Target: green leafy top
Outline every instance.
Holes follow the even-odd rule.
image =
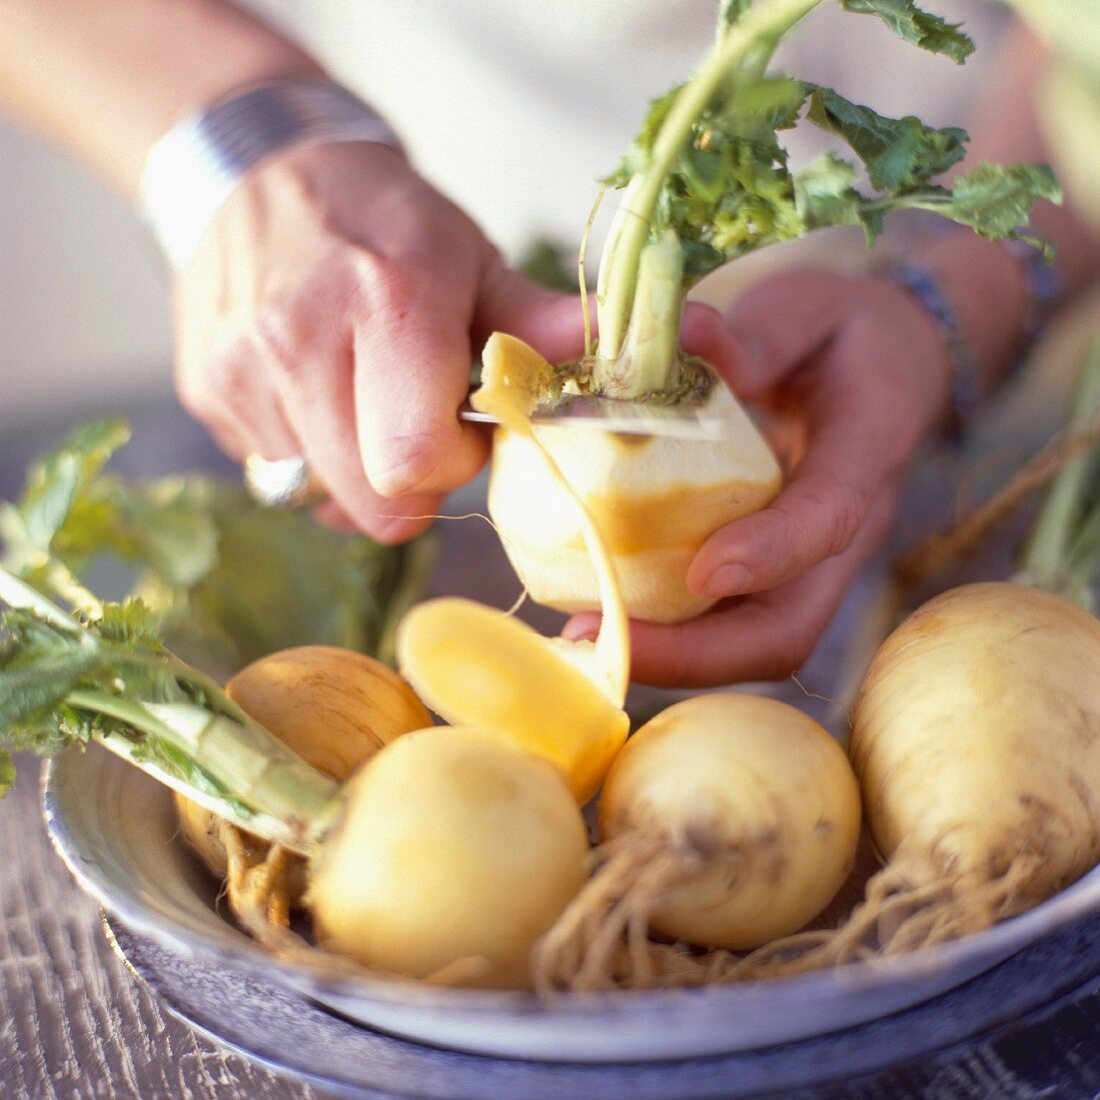
[[[194,663],[226,675],[259,656],[294,644],[329,644],[382,655],[396,614],[423,582],[431,551],[428,539],[401,547],[386,547],[367,538],[335,532],[316,524],[305,514],[255,505],[241,486],[204,476],[177,476],[132,483],[103,470],[112,453],[131,438],[128,424],[113,418],[81,427],[55,452],[32,466],[19,503],[0,502],[0,536],[6,568],[90,615],[99,615],[99,602],[80,582],[91,566],[105,555],[128,567],[133,592],[160,616],[164,636],[171,649]]]
[[[179,788],[225,815],[241,818],[270,838],[304,852],[327,829],[338,806],[338,788],[235,706],[218,683],[165,650],[159,635],[157,616],[139,601],[103,604],[95,616],[69,612],[31,585],[0,566],[0,602],[9,606],[0,624],[0,796],[15,778],[11,749],[50,754],[69,744],[85,744],[93,738],[168,784]]]
[[[172,774],[203,790],[233,797],[203,769],[154,732],[141,728],[139,710],[134,711],[138,724],[76,705],[81,694],[98,694],[122,704],[196,704],[236,720],[242,717],[217,686],[167,653],[160,638],[158,617],[138,600],[104,604],[97,619],[68,618],[28,586],[21,588],[15,578],[7,574],[0,578],[0,595],[14,606],[0,618],[0,739],[12,749],[51,755],[69,743],[86,743],[94,736],[113,735],[128,742],[135,758],[155,759]],[[15,770],[8,752],[0,749],[0,771],[11,783]]]
[[[842,7],[848,12],[877,15],[897,35],[908,42],[933,53],[944,55],[961,64],[974,52],[974,42],[955,24],[949,24],[941,17],[921,10],[908,0],[841,0]]]
[[[637,377],[663,377],[670,393],[681,386],[669,373],[675,364],[650,369],[639,364],[638,332],[653,333],[652,285],[644,295],[634,293],[644,277],[646,248],[666,245],[673,233],[682,249],[678,286],[667,291],[682,296],[701,277],[727,261],[761,247],[831,225],[861,225],[869,244],[881,233],[885,212],[907,208],[928,209],[995,239],[1018,237],[1036,198],[1060,199],[1054,176],[1046,166],[979,166],[945,187],[933,181],[964,158],[968,134],[958,127],[930,128],[915,117],[889,118],[826,87],[766,72],[778,40],[821,0],[725,0],[720,9],[717,42],[693,78],[653,102],[630,150],[607,182],[626,191],[602,257],[598,295],[600,342],[593,369],[594,387],[614,396],[641,398]],[[846,11],[877,16],[901,39],[960,63],[973,51],[973,43],[958,27],[917,7],[911,0],[839,0]],[[792,169],[780,135],[802,121],[841,139],[854,157],[831,153],[800,169]]]
[[[222,761],[204,758],[201,743],[193,743],[191,724],[226,719],[231,739],[252,739],[252,750],[281,760],[285,750],[246,719],[200,666],[224,676],[264,653],[299,644],[332,644],[379,654],[392,644],[392,630],[403,609],[418,595],[428,564],[426,540],[398,550],[321,528],[301,514],[257,506],[236,486],[197,477],[130,483],[103,471],[112,453],[130,438],[129,425],[115,418],[79,428],[61,448],[32,466],[19,504],[0,503],[3,566],[0,570],[0,602],[11,606],[0,624],[0,744],[50,754],[67,744],[105,737],[123,743],[126,754],[241,813],[248,800],[218,773]],[[103,554],[125,563],[134,573],[136,596],[121,602],[102,601],[83,584],[83,576]],[[326,796],[324,786],[294,761],[288,788],[309,805]],[[0,796],[15,777],[10,754],[0,749]]]

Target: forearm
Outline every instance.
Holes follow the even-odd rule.
[[[22,123],[68,149],[125,194],[136,198],[143,164],[150,147],[188,110],[201,107],[242,82],[278,76],[319,74],[322,70],[311,57],[267,26],[223,0],[30,0],[0,0],[0,105]]]

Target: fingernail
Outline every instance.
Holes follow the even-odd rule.
[[[594,627],[582,624],[575,625],[568,622],[562,629],[562,637],[566,640],[572,642],[586,641],[593,642],[597,639],[598,630]]]
[[[741,563],[730,563],[720,567],[713,572],[703,586],[703,594],[708,597],[718,598],[740,594],[747,589],[751,581],[751,574],[749,569]]]

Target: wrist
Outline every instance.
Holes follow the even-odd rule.
[[[977,368],[975,349],[971,345],[955,303],[933,269],[918,263],[903,260],[892,263],[887,272],[889,280],[907,296],[914,307],[920,311],[937,352],[930,359],[941,367],[939,375],[945,381],[939,406],[947,433],[957,438],[977,412],[984,396],[982,384]]]
[[[915,298],[936,328],[950,367],[952,388],[950,422],[953,432],[961,430],[989,395],[1006,380],[1025,355],[1059,292],[1057,271],[1048,269],[1035,251],[1017,242],[991,242],[969,233],[952,231],[908,249],[889,268],[890,277]]]
[[[259,81],[235,88],[204,109],[181,120],[153,146],[148,155],[142,177],[141,196],[144,215],[173,268],[185,268],[219,208],[250,174],[278,155],[314,146],[368,141],[400,151],[399,139],[380,117],[343,87],[327,80],[306,77]]]
[[[1010,372],[1023,350],[1027,330],[1028,286],[1023,264],[1008,252],[1003,242],[992,242],[965,231],[947,233],[915,251],[913,263],[933,279],[956,317],[959,340],[969,358],[976,400],[981,400],[991,394]]]

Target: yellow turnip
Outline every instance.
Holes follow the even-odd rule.
[[[343,814],[326,839],[306,897],[320,945],[368,965],[406,976],[493,987],[526,987],[531,983],[530,950],[582,886],[587,872],[588,841],[580,810],[558,770],[500,735],[473,728],[434,728],[400,737],[375,757],[349,782]]]

